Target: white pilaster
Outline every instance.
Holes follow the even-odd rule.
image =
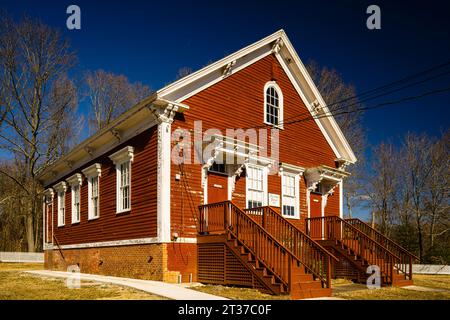
[[[343,218],[343,179],[341,179],[341,181],[339,183],[339,215],[342,220]]]
[[[170,229],[171,199],[171,194],[170,190],[171,186],[171,125],[172,121],[168,119],[163,119],[158,125],[158,146],[157,185],[157,236],[159,242],[171,242]]]

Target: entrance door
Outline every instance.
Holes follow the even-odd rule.
[[[207,196],[208,200],[208,204],[225,201],[228,200],[228,175],[214,172],[208,172],[208,192]]]
[[[322,195],[317,193],[311,193],[310,196],[310,218],[317,218],[322,217]],[[320,219],[316,219],[314,220],[310,221],[310,225],[309,227],[311,231],[311,237],[314,239],[322,239],[323,234],[322,233],[323,225],[323,221]]]

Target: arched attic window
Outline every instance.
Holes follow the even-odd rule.
[[[282,92],[280,88],[275,81],[267,82],[264,88],[264,123],[275,126],[275,127],[282,128],[283,126],[283,97]]]

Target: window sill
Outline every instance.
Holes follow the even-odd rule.
[[[74,225],[78,224],[81,222],[79,221],[72,221],[71,224]]]
[[[277,129],[284,130],[284,126],[282,125],[275,125],[266,121],[264,121],[264,125],[265,124],[272,127]]]
[[[296,220],[300,220],[300,217],[296,216],[292,216],[282,215],[283,218],[287,219]]]
[[[61,228],[65,226],[66,225],[59,225],[56,227]]]
[[[128,210],[118,211],[116,213],[117,216],[123,215],[126,215],[130,213],[131,213],[131,209],[126,209]]]
[[[95,217],[88,217],[88,223],[90,221],[94,221],[99,219],[101,217],[99,216]]]

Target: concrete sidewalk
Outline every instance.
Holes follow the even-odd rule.
[[[129,287],[171,299],[178,300],[229,300],[225,298],[185,288],[183,285],[171,284],[159,281],[145,280],[117,277],[98,275],[80,273],[81,280],[93,281],[106,283]],[[32,271],[23,271],[31,274],[48,277],[67,278],[74,275],[73,273],[57,271],[41,270],[34,270]]]

